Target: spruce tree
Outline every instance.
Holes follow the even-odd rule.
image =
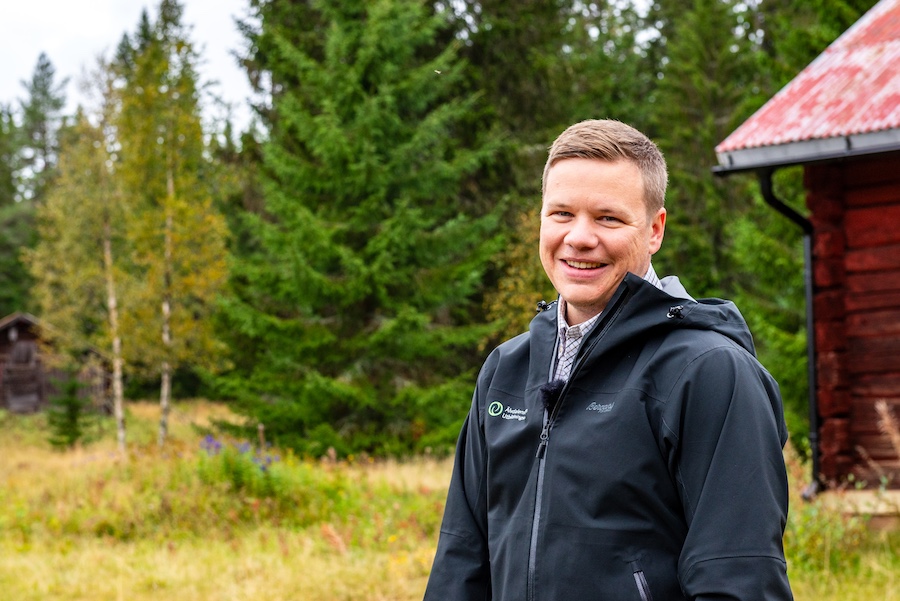
[[[490,161],[494,147],[475,132],[464,130],[464,118],[475,108],[475,97],[461,93],[467,66],[456,57],[458,42],[438,42],[446,33],[447,16],[420,0],[343,0],[292,5],[257,2],[261,26],[252,34],[266,54],[250,58],[250,63],[267,69],[257,79],[270,82],[272,106],[263,112],[270,135],[262,150],[264,213],[246,215],[253,240],[238,259],[225,312],[237,369],[222,383],[241,400],[242,411],[264,425],[271,439],[315,455],[334,447],[337,451],[402,452],[434,444],[446,447],[454,438],[470,397],[472,369],[481,362],[475,347],[486,330],[480,312],[480,291],[490,256],[496,251],[496,218],[484,212],[470,175]]]
[[[22,189],[20,193],[23,200],[41,199],[44,191],[54,176],[59,143],[59,133],[64,124],[62,112],[66,101],[64,90],[68,80],[56,81],[55,68],[45,53],[41,53],[30,81],[22,82],[27,92],[26,98],[21,102],[22,118],[23,151],[21,159],[22,167],[26,173],[21,174]]]
[[[20,153],[19,133],[12,110],[9,106],[0,103],[0,207],[11,206],[16,200],[16,174]]]
[[[656,96],[657,101],[654,113],[654,129],[659,133],[657,140],[667,159],[670,181],[667,197],[669,209],[665,244],[655,260],[661,272],[678,273],[694,295],[722,296],[726,290],[732,290],[733,271],[729,262],[731,241],[726,234],[727,225],[748,209],[746,183],[716,179],[711,170],[715,162],[714,147],[738,125],[734,117],[755,75],[751,42],[739,26],[745,18],[746,5],[737,1],[699,0],[694,7],[675,18],[672,36],[667,45],[667,60]]]
[[[53,447],[63,450],[72,448],[84,438],[86,429],[92,417],[89,413],[89,399],[79,393],[82,387],[78,379],[76,370],[60,371],[62,377],[56,378],[53,384],[59,391],[50,398],[47,414],[47,420],[50,432],[49,441]]]
[[[65,102],[64,87],[67,81],[55,82],[55,68],[43,52],[39,58],[31,79],[21,82],[26,91],[26,99],[20,100],[19,121],[10,106],[0,106],[0,314],[5,315],[10,312],[32,310],[29,291],[33,281],[20,259],[20,254],[33,247],[37,239],[34,227],[35,202],[40,201],[55,176],[59,140],[64,124],[62,112]]]
[[[0,104],[0,316],[5,316],[15,311],[28,311],[30,298],[29,293],[32,281],[19,256],[22,249],[32,247],[36,239],[34,228],[34,205],[29,202],[19,202],[18,177],[23,153],[21,131],[17,124],[13,110],[9,105]]]

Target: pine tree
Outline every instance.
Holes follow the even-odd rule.
[[[488,259],[496,251],[496,219],[479,212],[478,190],[464,187],[472,173],[490,159],[493,148],[483,140],[466,147],[460,140],[478,138],[461,129],[463,118],[473,110],[474,97],[459,94],[466,67],[455,55],[458,43],[436,44],[447,24],[444,13],[433,14],[428,2],[409,0],[344,1],[295,5],[258,2],[261,28],[253,34],[266,54],[249,61],[267,70],[257,78],[271,82],[272,111],[264,111],[270,136],[263,149],[265,213],[247,215],[254,241],[238,260],[232,284],[235,293],[226,306],[228,329],[232,335],[236,369],[223,383],[242,400],[243,411],[264,424],[272,439],[318,455],[331,446],[342,453],[358,450],[387,452],[452,441],[470,394],[470,370],[479,363],[474,349],[485,328],[478,325],[479,292]]]
[[[132,311],[123,314],[123,328],[136,333],[134,362],[160,374],[160,405],[159,444],[166,442],[172,378],[179,366],[216,369],[223,352],[209,319],[215,298],[226,279],[225,250],[226,229],[224,220],[214,206],[210,194],[200,113],[197,65],[199,59],[189,39],[189,29],[182,24],[183,6],[176,0],[162,0],[156,22],[143,15],[135,39],[121,43],[116,61],[124,80],[121,98],[121,116],[117,126],[122,157],[119,169],[132,217],[129,235],[144,284],[141,297]]]

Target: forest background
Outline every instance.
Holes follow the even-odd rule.
[[[159,442],[165,442],[171,398],[222,398],[245,420],[219,426],[252,437],[262,423],[268,441],[304,456],[398,456],[450,452],[469,404],[474,374],[493,345],[526,329],[538,300],[556,298],[536,256],[541,173],[549,143],[565,126],[585,118],[615,118],[633,125],[657,141],[670,168],[668,236],[654,263],[659,274],[678,274],[695,297],[717,296],[735,299],[755,335],[759,356],[781,385],[793,444],[803,455],[808,434],[802,250],[798,228],[765,205],[752,176],[714,177],[714,147],[873,5],[875,0],[672,0],[657,2],[344,0],[283,2],[248,0],[250,17],[237,23],[247,45],[234,51],[254,90],[254,118],[245,131],[203,118],[197,53],[178,0],[161,0],[90,72],[91,100],[69,115],[53,65],[42,56],[22,98],[0,101],[0,315],[28,311],[47,323],[46,334],[76,364],[87,348],[99,349],[111,362],[119,447],[127,445],[124,399],[160,397]],[[776,172],[778,195],[805,213],[800,169]]]

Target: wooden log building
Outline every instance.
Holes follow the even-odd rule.
[[[46,409],[50,401],[57,392],[57,382],[67,377],[52,354],[52,347],[43,340],[39,320],[30,314],[18,312],[0,319],[0,408],[15,413],[32,413]],[[91,400],[91,404],[98,410],[107,411],[109,406],[109,372],[104,359],[96,350],[88,348],[83,354],[78,370],[77,377],[81,384],[80,395]]]
[[[773,98],[716,147],[719,175],[755,170],[767,202],[804,228],[807,254],[807,302],[810,354],[810,413],[814,482],[843,483],[851,477],[878,486],[886,477],[889,488],[900,489],[900,450],[885,430],[876,408],[880,400],[900,421],[900,0],[881,0]],[[773,170],[790,165],[803,165],[808,216],[798,215],[776,197],[770,184]]]

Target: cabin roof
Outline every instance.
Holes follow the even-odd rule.
[[[805,163],[851,156],[900,150],[900,0],[882,0],[832,43],[827,49],[744,123],[715,148],[719,164],[716,171],[725,172]]]

